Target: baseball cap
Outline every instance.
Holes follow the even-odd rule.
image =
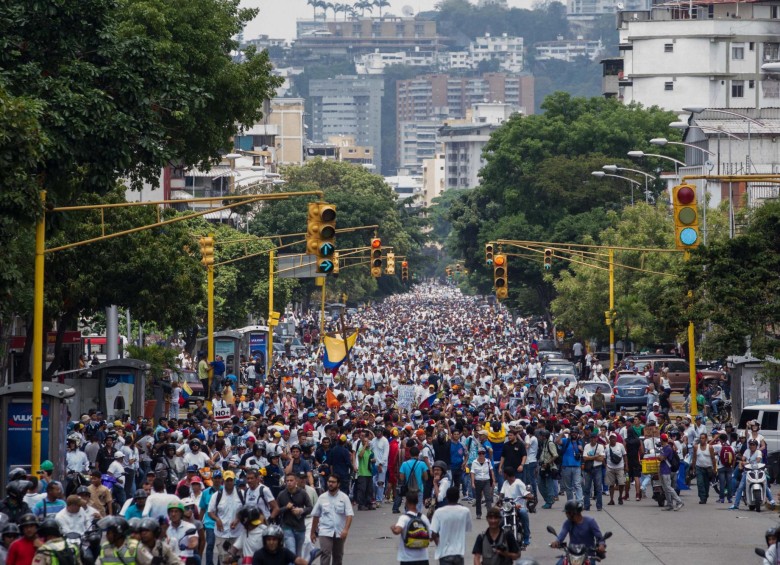
[[[230,479],[235,480],[235,473],[232,471],[225,471],[222,475],[222,476],[224,480],[228,480]]]
[[[189,473],[195,473],[199,470],[198,469],[197,465],[196,465],[192,464],[194,465],[190,465],[186,468],[186,472]]]
[[[190,482],[192,484],[203,484],[203,480],[198,476],[194,477],[193,477]]]
[[[668,434],[664,433],[660,435],[660,439],[663,441],[668,441],[669,439],[669,438]]]

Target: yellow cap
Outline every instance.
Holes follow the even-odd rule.
[[[224,480],[232,479],[235,480],[235,473],[232,471],[224,471],[222,475]]]

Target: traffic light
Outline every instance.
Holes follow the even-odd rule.
[[[202,257],[201,262],[204,266],[209,267],[214,264],[214,238],[211,236],[207,236],[199,238],[200,251]]]
[[[673,188],[672,195],[673,209],[676,232],[675,244],[677,248],[685,250],[699,246],[699,234],[697,200],[696,186],[687,184],[681,184]]]
[[[547,248],[544,251],[544,269],[546,270],[550,270],[552,266],[552,262],[553,252],[551,249]]]
[[[393,252],[388,252],[386,258],[386,275],[395,275],[395,257]]]
[[[408,279],[408,262],[406,261],[402,261],[402,271],[401,275],[402,281],[407,281]]]
[[[268,321],[268,325],[269,327],[273,327],[278,326],[280,318],[280,313],[276,311],[273,311],[269,316]]]
[[[333,256],[335,252],[336,218],[336,209],[334,205],[322,202],[315,202],[308,205],[307,233],[306,238],[307,253],[316,256],[317,273],[327,274],[333,272],[334,268]]]
[[[494,254],[494,248],[493,244],[489,243],[485,245],[485,256],[486,264],[489,266],[493,264]]]
[[[493,266],[494,272],[494,285],[496,293],[496,297],[499,299],[505,299],[508,295],[508,268],[506,255],[498,254],[494,256]]]
[[[382,273],[382,261],[381,238],[372,238],[371,242],[370,259],[371,273],[372,277],[377,278],[381,277]]]

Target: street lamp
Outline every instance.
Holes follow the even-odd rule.
[[[671,161],[675,163],[675,176],[677,176],[678,172],[677,166],[685,166],[685,163],[671,157],[659,154],[646,153],[642,151],[638,150],[632,150],[627,153],[629,157],[636,158],[650,157],[654,157],[664,159]]]
[[[635,173],[640,174],[645,176],[645,195],[646,203],[650,203],[649,202],[648,177],[654,180],[658,179],[655,176],[640,170],[622,167],[618,167],[617,165],[604,165],[602,168],[607,171],[614,172],[619,171],[629,171]]]
[[[705,126],[699,124],[693,125],[687,123],[683,121],[670,122],[669,127],[677,129],[681,129],[696,128],[703,130],[716,132],[720,134],[721,133],[729,137],[741,141],[744,139],[734,134],[725,131],[721,128],[716,128]]]
[[[760,121],[740,113],[729,110],[707,108],[700,106],[689,106],[683,108],[683,111],[689,112],[692,114],[697,114],[706,111],[719,113],[728,115],[738,117],[747,121],[747,154],[749,167],[752,167],[751,152],[751,123],[755,124],[762,127],[766,127],[764,123]],[[750,172],[748,167],[748,174]]]
[[[610,177],[617,178],[625,180],[629,182],[631,187],[631,201],[632,207],[634,204],[634,185],[641,186],[639,182],[635,180],[625,176],[613,174],[608,174],[602,171],[594,171],[590,174],[598,178]]]
[[[669,141],[665,138],[654,138],[649,141],[650,144],[659,146],[674,145],[678,145],[692,148],[703,152],[713,157],[716,153],[709,151],[709,150],[690,143],[680,142],[675,142]]]

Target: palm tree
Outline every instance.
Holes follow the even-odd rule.
[[[374,0],[373,4],[379,9],[379,14],[380,20],[382,17],[382,9],[390,6],[390,4],[389,0]]]
[[[367,9],[373,9],[373,0],[361,0],[356,2],[354,6],[357,9],[361,11],[361,17],[364,17]]]
[[[320,0],[307,0],[307,4],[313,7],[313,19],[316,19],[316,10],[319,5]]]
[[[323,8],[326,21],[327,19],[327,13],[330,9],[334,10],[334,20],[335,18],[336,11],[335,6],[335,4],[330,2],[325,2]]]

